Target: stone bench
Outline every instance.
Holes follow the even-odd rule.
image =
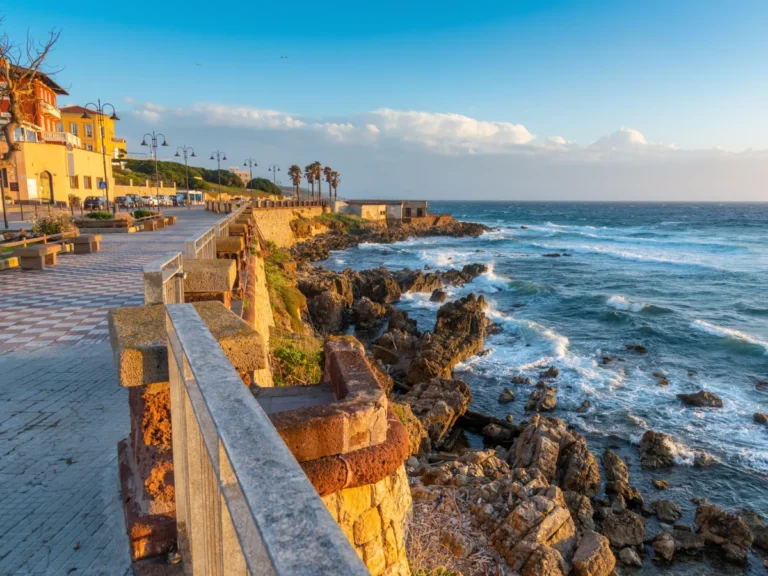
[[[100,243],[102,236],[99,234],[83,234],[72,239],[72,243],[74,246],[74,254],[86,254],[100,251]]]
[[[148,220],[143,223],[143,231],[157,231],[158,227],[158,225],[157,220]]]
[[[62,247],[58,244],[40,244],[17,249],[14,251],[14,255],[19,257],[21,268],[27,270],[43,270],[47,266],[55,266],[57,262],[57,254],[61,253]]]
[[[166,217],[166,221],[167,225],[171,226],[176,224],[177,217],[175,216],[168,216],[170,217]]]
[[[237,275],[236,262],[230,259],[185,259],[184,264],[185,279],[184,284],[184,298],[186,303],[205,301],[219,301],[226,307],[230,309],[232,294]]]
[[[167,224],[166,220],[168,220],[166,218],[162,217],[158,217],[155,221],[157,225],[158,228],[165,228]]]

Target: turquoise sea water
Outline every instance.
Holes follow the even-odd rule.
[[[514,203],[434,203],[431,211],[452,213],[458,219],[481,222],[495,229],[477,239],[423,238],[391,245],[367,245],[335,254],[322,265],[335,269],[386,266],[392,269],[409,267],[458,268],[470,262],[486,262],[492,271],[450,294],[483,293],[491,306],[489,314],[504,330],[488,338],[486,346],[494,351],[458,366],[455,375],[472,385],[474,407],[502,416],[511,412],[521,422],[528,388],[509,384],[515,374],[533,376],[542,367],[553,363],[560,368],[557,415],[587,436],[591,448],[597,453],[612,445],[630,464],[632,483],[639,485],[647,501],[663,497],[684,506],[688,522],[693,516],[692,496],[704,496],[732,511],[748,506],[768,516],[768,427],[753,423],[753,412],[768,412],[768,393],[756,389],[757,380],[768,380],[768,205],[722,204]],[[647,428],[665,432],[675,438],[678,464],[672,471],[651,474],[640,469],[636,443]],[[423,331],[433,327],[437,306],[422,295],[406,295],[399,306],[409,311]],[[686,408],[674,395],[703,389],[715,392],[725,401],[723,410]],[[692,467],[695,451],[704,451],[718,461],[711,469]],[[497,396],[506,387],[512,387],[519,399],[511,405],[499,406]],[[650,478],[666,478],[673,487],[662,495],[650,487]],[[625,350],[625,344],[642,344],[650,351],[645,356]],[[587,398],[592,405],[585,415],[574,411]],[[667,387],[658,386],[655,371],[670,380]],[[571,254],[557,259],[542,256],[554,252]],[[611,364],[602,365],[603,356],[616,357]]]

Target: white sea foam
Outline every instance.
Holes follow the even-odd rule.
[[[737,330],[720,326],[701,320],[695,320],[691,325],[692,328],[706,333],[728,339],[736,340],[764,348],[765,354],[768,354],[768,342],[747,333]]]
[[[622,311],[641,312],[642,310],[651,306],[650,304],[639,302],[633,302],[620,295],[614,295],[609,297],[606,303],[609,307]]]

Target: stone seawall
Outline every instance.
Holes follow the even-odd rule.
[[[311,218],[322,215],[324,208],[320,206],[310,206],[308,207],[296,207],[257,209],[253,210],[252,217],[256,222],[263,237],[267,241],[273,242],[279,247],[290,247],[299,240],[295,236],[290,226],[290,222],[300,217]]]

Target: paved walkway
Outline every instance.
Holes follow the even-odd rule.
[[[155,233],[105,235],[99,254],[59,256],[59,266],[43,271],[0,271],[0,575],[19,574],[130,574],[130,563],[117,475],[117,444],[129,431],[127,393],[117,385],[106,323],[106,311],[111,307],[139,305],[143,302],[142,266],[172,250],[182,250],[183,241],[222,217],[198,210],[177,209],[178,225]]]

